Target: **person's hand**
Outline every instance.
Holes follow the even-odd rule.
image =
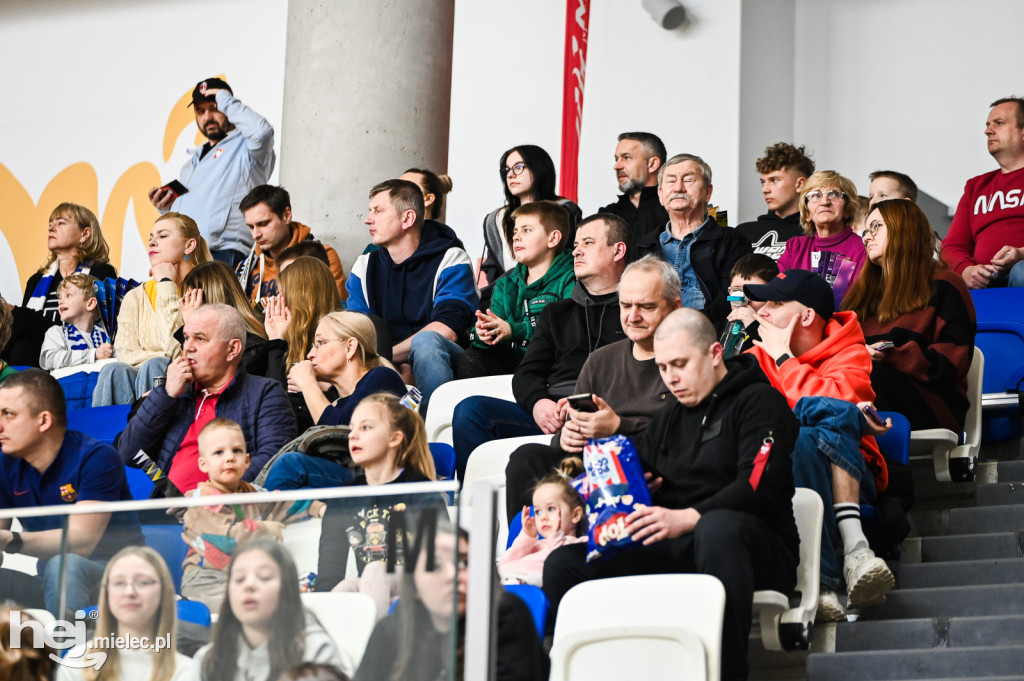
[[[618,432],[621,425],[621,419],[611,407],[600,396],[592,395],[593,401],[599,407],[597,412],[581,412],[570,408],[568,411],[570,419],[563,430],[568,429],[574,430],[584,439],[608,437]]]
[[[999,268],[994,265],[974,265],[966,267],[962,272],[961,275],[968,287],[972,289],[981,289],[986,288],[990,285],[992,280],[999,274]]]
[[[309,386],[318,386],[316,375],[312,364],[310,360],[304,360],[293,365],[288,373],[288,378],[289,390],[292,391],[292,385],[297,389],[292,392],[301,392]]]
[[[279,339],[283,339],[284,334],[288,327],[292,318],[291,313],[287,306],[286,301],[283,295],[268,297],[266,307],[264,325],[270,340]]]
[[[113,354],[113,346],[109,343],[104,343],[97,347],[95,351],[95,359],[98,360],[104,359],[111,358]]]
[[[545,434],[554,434],[562,425],[562,421],[557,404],[553,401],[545,398],[537,401],[533,407],[532,414],[534,419],[537,424]]]
[[[169,279],[173,281],[177,273],[177,269],[174,264],[166,262],[161,262],[152,266],[151,271],[151,276],[158,282],[164,279]]]
[[[742,322],[745,328],[758,319],[754,310],[748,305],[733,308],[727,318],[729,322],[738,320]]]
[[[561,449],[567,453],[578,453],[582,452],[588,438],[582,436],[579,432],[570,428],[573,422],[565,420],[559,436],[559,445]]]
[[[184,391],[186,386],[194,380],[191,364],[187,358],[183,356],[179,356],[168,365],[165,385],[165,389],[169,396],[173,398],[179,397]]]
[[[183,322],[187,323],[193,312],[203,304],[203,293],[202,289],[192,289],[184,293],[185,294],[178,300],[179,309]]]
[[[759,325],[760,340],[755,340],[754,344],[767,352],[775,361],[784,354],[793,355],[790,345],[793,332],[799,321],[799,315],[794,315],[785,327],[779,328],[767,322]]]
[[[886,434],[892,427],[892,422],[891,418],[886,418],[885,423],[881,424],[877,423],[867,412],[867,407],[875,406],[869,401],[857,402],[857,407],[864,413],[866,424],[865,432],[869,435],[877,437]]]
[[[531,515],[529,506],[524,506],[521,513],[522,531],[532,538],[537,540],[538,536],[535,520]]]
[[[634,542],[642,540],[645,546],[655,543],[664,539],[676,538],[692,531],[700,518],[700,514],[692,508],[675,510],[656,506],[646,506],[636,510],[626,518],[626,528]]]
[[[1013,267],[1016,263],[1024,259],[1024,248],[1018,248],[1007,245],[1004,246],[996,253],[991,262],[995,266],[999,268],[1001,272],[1006,271]]]
[[[649,472],[645,472],[644,475],[645,481],[647,485],[649,493],[652,495],[656,493],[661,487],[663,483],[663,478],[661,477],[654,478],[653,474]]]
[[[872,361],[877,362],[882,360],[883,356],[883,351],[875,350],[872,344],[866,344],[866,348],[868,352],[871,357]]]
[[[0,553],[13,539],[13,532],[10,530],[2,529],[0,532]]]
[[[148,191],[148,197],[154,207],[163,212],[168,211],[175,199],[175,195],[173,191],[168,188],[154,187]]]
[[[412,370],[411,366],[407,361],[398,365],[397,369],[403,381],[407,386],[411,385],[415,385],[415,376]]]

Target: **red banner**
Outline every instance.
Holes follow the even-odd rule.
[[[578,163],[586,65],[590,0],[566,0],[567,8],[565,37],[560,177],[559,194],[577,202],[578,172]]]

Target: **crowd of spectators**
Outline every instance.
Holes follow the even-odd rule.
[[[865,198],[848,176],[817,168],[804,147],[775,143],[757,161],[767,213],[733,229],[711,211],[712,167],[695,153],[669,155],[658,136],[644,131],[619,134],[613,157],[619,198],[591,215],[555,192],[555,165],[543,148],[521,144],[501,154],[499,168],[505,202],[483,220],[484,254],[474,263],[457,231],[443,222],[451,179],[419,167],[372,183],[366,219],[370,244],[346,272],[336,252],[293,218],[289,192],[266,183],[275,163],[271,124],[239,101],[225,81],[213,77],[197,84],[190,105],[208,142],[192,153],[177,182],[150,191],[150,199],[161,212],[148,241],[151,278],[125,295],[113,329],[101,322],[93,282],[116,276],[96,216],[70,202],[54,208],[47,233],[48,259],[27,283],[22,304],[0,314],[5,360],[0,378],[0,509],[130,499],[123,468],[145,452],[181,494],[199,493],[216,480],[206,448],[215,424],[236,449],[218,493],[270,489],[423,481],[435,478],[420,420],[406,423],[397,399],[413,384],[423,393],[422,414],[436,388],[458,378],[512,374],[513,402],[467,393],[453,412],[453,438],[459,479],[476,447],[497,438],[550,434],[552,443],[522,446],[508,461],[508,516],[529,520],[536,485],[592,439],[618,434],[633,438],[648,474],[654,504],[627,517],[625,526],[642,548],[590,564],[583,543],[555,541],[543,562],[543,587],[551,600],[550,627],[562,595],[579,581],[610,575],[697,571],[716,575],[727,588],[722,678],[744,679],[754,588],[793,589],[798,549],[791,499],[794,485],[814,489],[825,501],[819,619],[835,620],[880,602],[894,585],[893,572],[870,548],[858,510],[888,489],[894,476],[874,439],[890,426],[872,418],[873,407],[903,412],[915,429],[963,430],[976,324],[969,289],[1024,283],[1024,100],[1010,97],[993,102],[984,134],[999,168],[968,181],[942,249],[916,200],[917,184],[901,171],[872,172]],[[196,678],[274,678],[299,661],[332,663],[354,673],[316,622],[294,608],[295,567],[275,542],[248,537],[216,573],[216,599],[228,592],[210,650],[199,651]],[[169,626],[166,616],[131,625],[116,609],[112,591],[151,583],[167,594],[165,571],[141,548],[114,554],[96,548],[142,544],[137,518],[71,515],[66,585],[71,609],[107,601],[99,622],[109,630]],[[352,533],[369,511],[329,504],[320,541],[321,570],[332,582],[317,587],[371,591],[382,608],[399,592],[399,580],[358,551],[358,578],[343,574]],[[38,579],[6,574],[2,595],[39,603],[58,616],[52,559],[60,550],[58,521],[26,517],[18,534],[0,522],[0,549],[39,558]],[[61,386],[43,370],[12,371],[11,364],[96,372],[92,405],[134,404],[115,448],[68,429]],[[438,634],[415,639],[415,656],[434,657],[446,630],[425,596],[411,599],[374,632],[396,655],[367,658],[355,678],[416,666],[395,642],[408,625]],[[281,588],[270,611],[296,645],[267,648],[268,624],[235,599],[235,570],[240,589],[272,572]],[[303,453],[303,434],[350,425],[351,460],[363,471]],[[408,593],[422,589],[418,545],[406,549]],[[174,658],[137,660],[126,656],[120,670],[171,665]],[[726,353],[719,339],[738,329],[746,344]],[[450,533],[442,550],[456,561],[464,546]],[[537,646],[520,640],[508,652],[535,654]],[[567,397],[590,394],[592,409],[581,409]],[[127,561],[138,567],[132,578],[117,577]],[[521,617],[503,599],[501,617]]]

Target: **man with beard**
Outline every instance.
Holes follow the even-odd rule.
[[[274,131],[268,121],[234,97],[231,87],[221,78],[209,78],[196,84],[190,105],[194,107],[197,125],[201,133],[207,137],[207,143],[191,151],[190,159],[182,169],[179,180],[189,193],[180,195],[168,187],[154,187],[148,193],[150,201],[162,213],[173,211],[181,212],[195,219],[215,259],[228,263],[233,269],[247,255],[254,242],[239,207],[243,198],[256,186],[266,184],[275,164]]]
[[[627,221],[634,237],[641,237],[652,231],[660,229],[669,218],[658,198],[657,175],[668,154],[661,139],[653,134],[645,132],[624,132],[618,136],[614,165],[619,191],[623,192],[616,202],[600,208],[598,212],[615,214]]]
[[[674,267],[680,277],[682,306],[701,310],[715,325],[722,326],[731,310],[727,298],[731,269],[738,259],[752,251],[749,241],[732,228],[720,226],[706,211],[713,190],[711,168],[701,157],[689,154],[678,154],[667,161],[658,173],[659,197],[670,218],[663,229],[649,233],[636,242],[638,255],[656,254]]]

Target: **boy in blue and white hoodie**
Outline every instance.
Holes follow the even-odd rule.
[[[45,370],[52,370],[91,363],[114,356],[111,340],[99,316],[95,288],[95,279],[89,275],[78,273],[65,277],[58,286],[58,308],[62,323],[48,329],[41,348],[40,367]]]
[[[423,194],[416,184],[402,180],[389,180],[378,184],[371,190],[369,213],[365,219],[372,241],[380,249],[358,257],[347,280],[348,309],[378,316],[384,322],[394,343],[391,360],[397,365],[408,364],[424,397],[424,410],[431,393],[451,375],[449,356],[462,352],[458,340],[465,342],[479,302],[470,259],[453,230],[440,222],[424,219]]]

